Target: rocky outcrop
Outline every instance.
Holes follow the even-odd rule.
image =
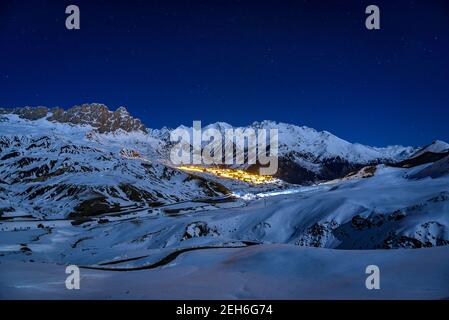
[[[182,240],[187,240],[192,238],[210,236],[218,236],[219,234],[216,228],[210,227],[209,227],[207,223],[202,221],[195,221],[197,222],[193,222],[186,226],[185,232],[183,236]]]
[[[110,111],[105,105],[93,103],[94,104],[86,104],[75,106],[67,110],[60,108],[34,107],[12,108],[0,108],[0,114],[15,114],[25,119],[34,120],[45,118],[50,121],[80,125],[89,125],[95,128],[98,132],[103,133],[113,132],[120,129],[127,132],[138,131],[147,132],[146,128],[139,119],[133,118],[125,108],[121,107],[114,111]]]

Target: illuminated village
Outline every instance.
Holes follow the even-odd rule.
[[[276,179],[271,176],[267,175],[260,175],[252,173],[237,169],[224,168],[212,167],[190,166],[181,166],[177,168],[184,171],[207,173],[212,174],[218,177],[238,180],[254,184],[273,183]]]

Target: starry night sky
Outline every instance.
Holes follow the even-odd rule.
[[[308,126],[321,130],[327,130],[349,141],[381,146],[390,144],[423,145],[438,139],[449,141],[449,3],[445,1],[377,1],[217,1],[96,1],[92,0],[50,1],[0,0],[0,107],[39,105],[68,107],[87,102],[102,102],[114,110],[122,105],[149,127],[190,125],[194,119],[205,123],[224,121],[236,125],[246,125],[256,121],[267,119]],[[76,3],[81,9],[81,31],[65,29],[65,6]],[[370,31],[365,28],[365,7],[370,4],[379,5],[381,12],[381,30]]]

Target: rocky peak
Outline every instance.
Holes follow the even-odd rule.
[[[122,106],[123,107],[119,107],[115,112],[115,113],[125,115],[130,115],[130,114],[126,108]]]
[[[41,106],[37,106],[39,107],[32,107],[10,108],[0,108],[0,114],[15,114],[21,117],[22,118],[30,120],[37,120],[43,118],[47,115],[50,110],[49,108]]]
[[[67,110],[60,108],[35,107],[13,108],[12,109],[0,108],[0,114],[5,114],[9,113],[16,114],[23,118],[30,120],[37,120],[45,117],[49,121],[53,121],[63,123],[86,125],[90,125],[95,128],[101,133],[113,132],[119,129],[129,132],[136,131],[140,131],[147,132],[147,130],[140,120],[132,117],[125,107],[120,107],[115,111],[111,111],[103,104],[94,103],[90,104],[84,104],[75,106]]]

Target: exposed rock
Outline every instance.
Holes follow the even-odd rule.
[[[352,172],[345,176],[346,179],[357,178],[368,178],[374,176],[375,172],[376,172],[377,168],[376,166],[367,166],[357,171]]]
[[[218,231],[214,228],[209,227],[206,222],[198,221],[197,222],[193,222],[190,224],[186,226],[186,228],[185,232],[183,236],[183,240],[185,240],[196,237],[212,236],[216,236],[218,235]]]
[[[419,155],[402,161],[395,164],[391,164],[391,166],[405,168],[409,168],[421,165],[438,161],[448,156],[449,156],[449,152],[439,153],[430,152],[426,152]]]
[[[193,181],[192,180],[197,182],[198,186],[205,190],[206,190],[208,196],[214,197],[215,196],[227,195],[231,194],[231,191],[221,184],[217,182],[205,179],[205,178],[192,174],[188,174],[188,176],[184,181],[184,182],[191,181]]]
[[[10,207],[2,207],[4,208],[0,208],[0,217],[2,217],[4,213],[14,212],[15,210],[14,208]]]
[[[159,198],[158,197],[157,195],[153,195],[151,192],[144,190],[138,188],[129,184],[124,184],[124,183],[119,185],[119,187],[126,195],[128,199],[134,202],[140,202],[149,201],[150,203],[155,201]]]
[[[120,129],[127,132],[138,131],[148,132],[140,120],[132,117],[124,107],[120,107],[114,112],[109,110],[105,105],[93,103],[94,104],[85,104],[73,107],[65,111],[61,108],[33,107],[14,108],[8,109],[4,108],[0,108],[0,114],[14,114],[18,115],[22,118],[30,120],[35,120],[47,117],[47,120],[57,122],[84,125],[90,125],[101,133],[113,132]]]
[[[404,248],[415,248],[430,247],[432,246],[428,243],[424,243],[414,238],[406,236],[402,236],[394,234],[385,239],[383,245],[382,249]]]
[[[333,221],[323,221],[325,222],[315,223],[304,231],[295,243],[295,244],[300,246],[321,247],[325,247],[327,242],[333,237],[333,230],[339,226],[337,222]]]
[[[61,109],[56,110],[47,120],[75,124],[85,124],[90,125],[97,129],[101,133],[113,132],[119,129],[129,132],[134,131],[141,131],[146,132],[146,129],[139,119],[133,118],[125,108],[121,107],[113,112],[108,110],[106,106],[102,104],[84,104],[80,106],[75,106],[65,111]]]
[[[116,204],[112,204],[108,203],[105,197],[100,196],[84,201],[75,207],[75,211],[69,215],[70,218],[83,217],[87,217],[94,216],[110,212],[116,212],[120,211],[120,206]]]
[[[130,149],[123,149],[120,151],[120,155],[127,158],[141,158],[141,154],[136,150]]]
[[[20,116],[22,118],[29,120],[35,120],[40,119],[46,117],[50,110],[49,108],[41,106],[37,107],[33,107],[11,108],[0,108],[0,114],[16,114]]]

